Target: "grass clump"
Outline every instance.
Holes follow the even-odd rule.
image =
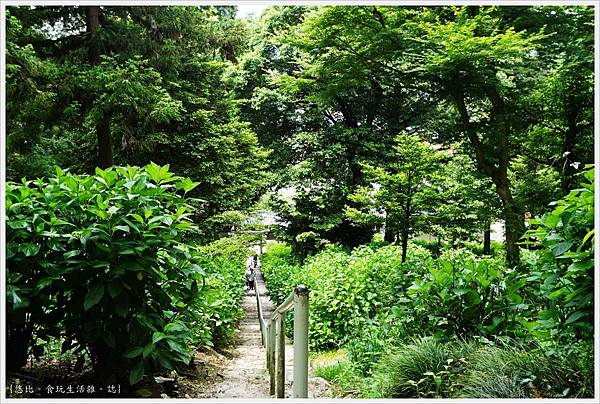
[[[367,397],[380,398],[430,398],[451,397],[455,388],[457,377],[463,370],[470,352],[475,349],[473,344],[461,342],[443,343],[433,338],[424,338],[398,347],[381,361],[375,368],[370,389],[366,393]]]
[[[372,378],[362,386],[369,386],[360,395],[371,398],[538,398],[593,397],[593,358],[590,351],[594,347],[577,345],[560,352],[537,345],[523,345],[511,340],[500,345],[486,340],[458,341],[442,342],[433,338],[424,338],[410,343],[402,344],[383,357],[375,367]],[[587,362],[582,363],[583,358],[587,358]]]

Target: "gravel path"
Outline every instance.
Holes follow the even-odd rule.
[[[228,362],[223,370],[221,379],[206,389],[198,398],[269,398],[269,379],[266,367],[266,353],[261,344],[261,336],[256,303],[256,296],[253,290],[244,295],[243,306],[245,315],[240,324],[240,342],[234,352],[234,358]],[[264,279],[261,272],[257,271],[257,286],[261,294],[263,315],[267,320],[274,309],[273,305],[269,297],[265,295],[267,291],[264,283]],[[288,341],[286,345],[286,397],[291,393],[291,382],[293,370],[292,366],[293,350],[292,346]]]

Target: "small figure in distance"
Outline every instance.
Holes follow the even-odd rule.
[[[255,279],[256,275],[254,269],[255,268],[251,266],[246,268],[245,274],[246,284],[246,289],[247,291],[252,290],[254,290],[255,286]]]

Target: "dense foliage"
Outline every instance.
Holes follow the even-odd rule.
[[[590,168],[584,173],[585,179],[580,188],[575,189],[562,199],[553,204],[556,208],[541,217],[528,222],[533,226],[525,235],[532,238],[528,243],[544,247],[543,252],[532,259],[533,268],[527,280],[538,282],[539,292],[546,299],[546,310],[540,312],[536,329],[545,337],[562,338],[573,334],[578,338],[589,338],[593,331],[594,242],[595,237],[594,220],[594,170]]]
[[[594,246],[594,6],[268,6],[260,16],[241,18],[233,6],[11,6],[6,8],[6,239],[7,359],[12,371],[22,371],[25,362],[57,350],[70,357],[76,372],[92,363],[95,373],[135,384],[144,377],[192,364],[196,347],[221,347],[232,341],[241,310],[243,261],[266,233],[278,239],[261,259],[272,299],[279,304],[298,283],[310,288],[310,348],[342,359],[317,369],[346,394],[369,397],[591,397],[592,389]]]
[[[306,284],[310,290],[310,344],[316,350],[346,348],[353,371],[364,376],[372,376],[375,388],[364,384],[362,394],[378,397],[542,397],[589,396],[592,390],[592,351],[593,229],[593,168],[584,173],[582,186],[553,204],[557,208],[542,217],[530,220],[532,227],[526,235],[529,243],[542,246],[541,250],[526,251],[527,273],[506,267],[502,254],[490,257],[477,255],[465,248],[444,250],[437,258],[420,246],[409,244],[407,259],[403,261],[401,247],[393,245],[368,245],[349,251],[332,245],[300,265],[293,260],[290,248],[282,245],[270,246],[262,261],[268,286],[276,302],[281,302],[295,284]],[[415,344],[413,338],[424,336],[430,338]],[[487,375],[492,364],[495,373],[490,381]],[[468,343],[456,343],[457,337]],[[570,373],[574,375],[570,380],[564,380]]]
[[[439,237],[451,240],[457,233],[466,238],[477,238],[498,216],[506,222],[507,259],[512,267],[519,265],[519,240],[524,231],[524,213],[543,214],[546,204],[568,193],[585,163],[592,163],[593,51],[592,9],[588,7],[462,7],[419,8],[363,6],[359,7],[273,7],[262,15],[250,53],[244,55],[239,67],[244,86],[235,89],[247,103],[243,114],[253,124],[262,141],[273,146],[281,172],[277,187],[292,187],[297,191],[290,202],[277,193],[273,206],[289,224],[284,232],[299,258],[305,257],[306,237],[296,237],[309,232],[311,252],[326,240],[352,246],[366,242],[386,218],[386,240],[402,242],[421,226],[428,213],[438,220]],[[449,176],[438,165],[425,165],[418,171],[403,166],[393,143],[403,131],[440,149],[453,150],[462,157],[461,173],[475,171],[476,184],[471,181],[472,175],[457,175],[454,189],[478,185],[465,201],[481,215],[453,220],[465,203],[452,197],[440,207],[442,215],[435,215],[438,198],[418,198],[430,188],[440,194],[445,191],[431,186],[431,178]],[[406,183],[408,171],[414,171],[408,192],[387,198],[382,188],[368,217],[356,217],[367,199],[364,190],[385,173],[397,175],[396,184]],[[420,209],[415,211],[406,202],[416,198]],[[259,77],[244,75],[249,66]],[[264,114],[275,106],[278,114]],[[265,134],[264,128],[278,128]]]
[[[230,7],[85,7],[12,7],[7,10],[7,130],[8,158],[7,177],[12,180],[52,175],[55,165],[80,173],[93,173],[96,166],[104,168],[113,164],[145,165],[151,161],[161,164],[169,164],[173,172],[200,182],[202,186],[194,189],[191,194],[202,199],[196,217],[206,219],[228,210],[247,208],[259,195],[263,180],[261,173],[268,151],[262,148],[250,126],[236,118],[236,107],[223,84],[226,69],[243,49],[242,38],[247,30],[241,21],[233,18]],[[220,227],[206,224],[198,236],[209,241],[219,237]]]
[[[152,163],[141,169],[130,166],[96,170],[95,176],[76,175],[57,169],[55,177],[7,184],[7,237],[8,363],[15,368],[21,368],[37,339],[63,338],[62,352],[71,351],[81,356],[88,353],[96,370],[110,379],[128,377],[132,384],[140,381],[144,373],[173,368],[190,362],[190,350],[197,345],[212,345],[216,338],[227,338],[240,314],[239,303],[241,296],[240,260],[235,264],[213,259],[204,251],[186,242],[186,233],[195,228],[189,217],[193,211],[184,196],[199,184],[172,174],[167,168]]]

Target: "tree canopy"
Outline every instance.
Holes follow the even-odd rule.
[[[385,224],[387,241],[405,243],[409,236],[427,232],[447,241],[480,239],[494,220],[504,221],[508,263],[519,265],[519,240],[523,233],[525,216],[546,213],[548,203],[565,195],[578,183],[578,172],[593,159],[593,10],[589,7],[390,7],[366,6],[271,6],[257,19],[238,19],[233,7],[9,7],[7,11],[7,134],[9,179],[50,175],[56,165],[83,173],[114,164],[170,164],[172,170],[202,184],[195,191],[202,237],[213,239],[225,228],[222,212],[250,209],[262,194],[270,195],[271,206],[287,225],[281,233],[301,251],[308,243],[318,249],[323,242],[338,242],[352,247],[366,242]],[[410,175],[404,159],[426,165],[416,151],[430,148],[440,155],[439,161]],[[421,201],[408,210],[415,220],[398,220],[398,206],[406,206],[406,195]],[[367,196],[374,185],[379,187],[376,195]],[[380,214],[366,218],[367,208]],[[428,188],[412,189],[413,184],[427,184]],[[387,187],[395,190],[384,198]]]

